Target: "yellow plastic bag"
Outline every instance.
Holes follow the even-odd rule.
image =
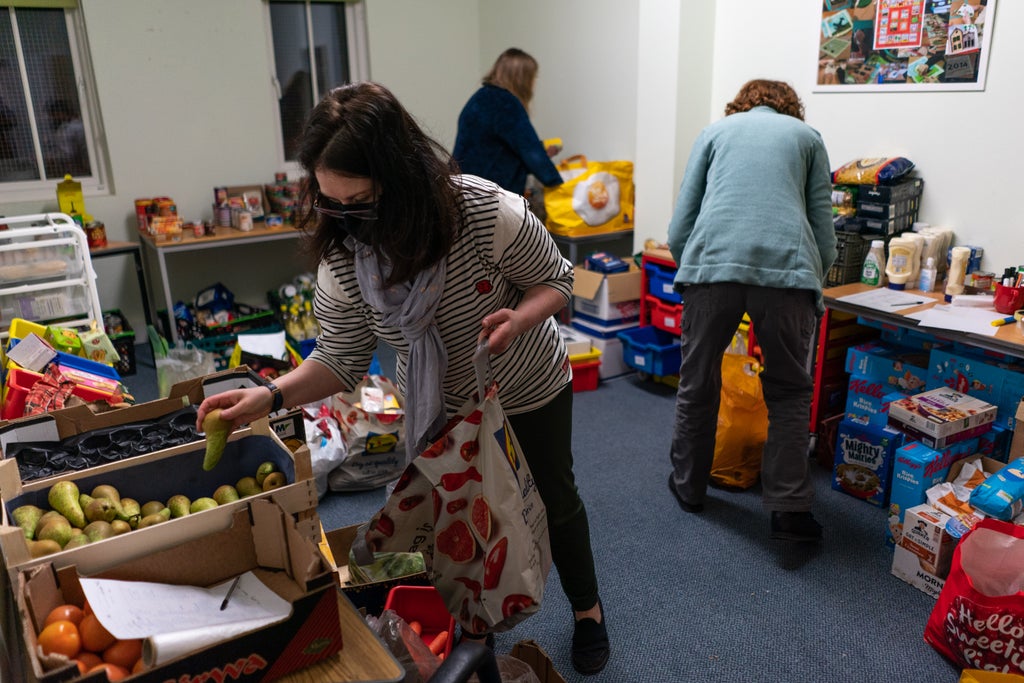
[[[754,485],[759,479],[763,446],[767,437],[768,415],[759,377],[760,366],[756,359],[744,354],[727,353],[723,356],[721,398],[716,435],[716,445],[710,480],[716,485],[728,488],[745,489]]]
[[[546,189],[544,193],[544,204],[547,228],[554,234],[572,237],[634,229],[634,204],[633,163],[628,161],[596,162],[588,161],[585,156],[577,155],[567,159],[557,165],[564,181],[561,186]]]
[[[1003,673],[972,669],[966,669],[962,671],[959,683],[1024,683],[1024,676],[1012,673]]]

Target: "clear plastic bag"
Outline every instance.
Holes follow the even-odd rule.
[[[168,348],[166,356],[155,358],[159,390],[162,398],[168,397],[172,386],[182,381],[198,378],[214,373],[216,368],[213,354],[191,346]]]

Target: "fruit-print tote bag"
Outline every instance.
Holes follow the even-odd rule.
[[[1024,674],[1024,526],[988,518],[980,522],[964,536],[954,551],[951,569],[926,625],[924,639],[939,652],[961,668]]]
[[[422,552],[433,583],[444,598],[448,610],[466,630],[477,633],[507,630],[539,609],[551,561],[546,512],[524,456],[499,402],[497,385],[491,380],[485,345],[475,355],[478,391],[449,421],[441,435],[405,468],[385,506],[371,519],[365,539],[368,548],[376,552]]]

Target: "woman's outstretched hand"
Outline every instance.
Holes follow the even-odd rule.
[[[198,431],[202,432],[202,423],[207,414],[217,408],[221,409],[220,418],[232,423],[232,428],[236,429],[240,426],[268,415],[272,405],[273,398],[269,389],[265,387],[255,387],[253,388],[232,390],[216,394],[205,399],[198,408],[196,427]]]

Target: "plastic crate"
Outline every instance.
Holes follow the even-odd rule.
[[[830,287],[855,282],[859,280],[865,257],[869,251],[872,237],[853,232],[839,231],[835,232],[837,243],[837,257],[826,275],[826,286]]]
[[[654,297],[648,296],[646,300],[649,306],[649,319],[650,324],[658,329],[677,335],[681,335],[681,321],[683,308],[682,304],[673,304]]]
[[[672,268],[653,263],[645,263],[644,268],[647,279],[647,291],[655,297],[669,303],[678,304],[682,303],[682,296],[674,288],[674,282],[675,272]]]
[[[590,352],[571,355],[569,357],[573,372],[573,378],[572,383],[574,392],[578,392],[595,390],[598,388],[601,350],[592,347]]]
[[[42,378],[41,374],[13,366],[7,374],[3,390],[3,404],[0,410],[0,417],[6,420],[18,418],[24,415],[26,399],[33,386]],[[112,394],[90,387],[76,384],[72,390],[72,394],[88,402],[108,400]]]
[[[678,374],[681,362],[681,352],[679,340],[669,333],[650,326],[619,332],[618,337],[623,343],[623,359],[625,364],[639,371],[658,376],[673,375]]]
[[[120,358],[113,366],[121,376],[132,375],[137,372],[137,367],[135,347],[135,334],[128,320],[119,309],[103,310],[105,330]],[[108,316],[116,316],[121,322],[120,332],[116,332],[107,326]]]
[[[419,623],[422,628],[420,635],[422,640],[428,645],[443,631],[447,631],[448,637],[443,653],[447,657],[451,652],[454,635],[455,621],[449,613],[443,598],[434,586],[397,585],[390,590],[384,608],[392,610],[408,623],[415,621]]]

